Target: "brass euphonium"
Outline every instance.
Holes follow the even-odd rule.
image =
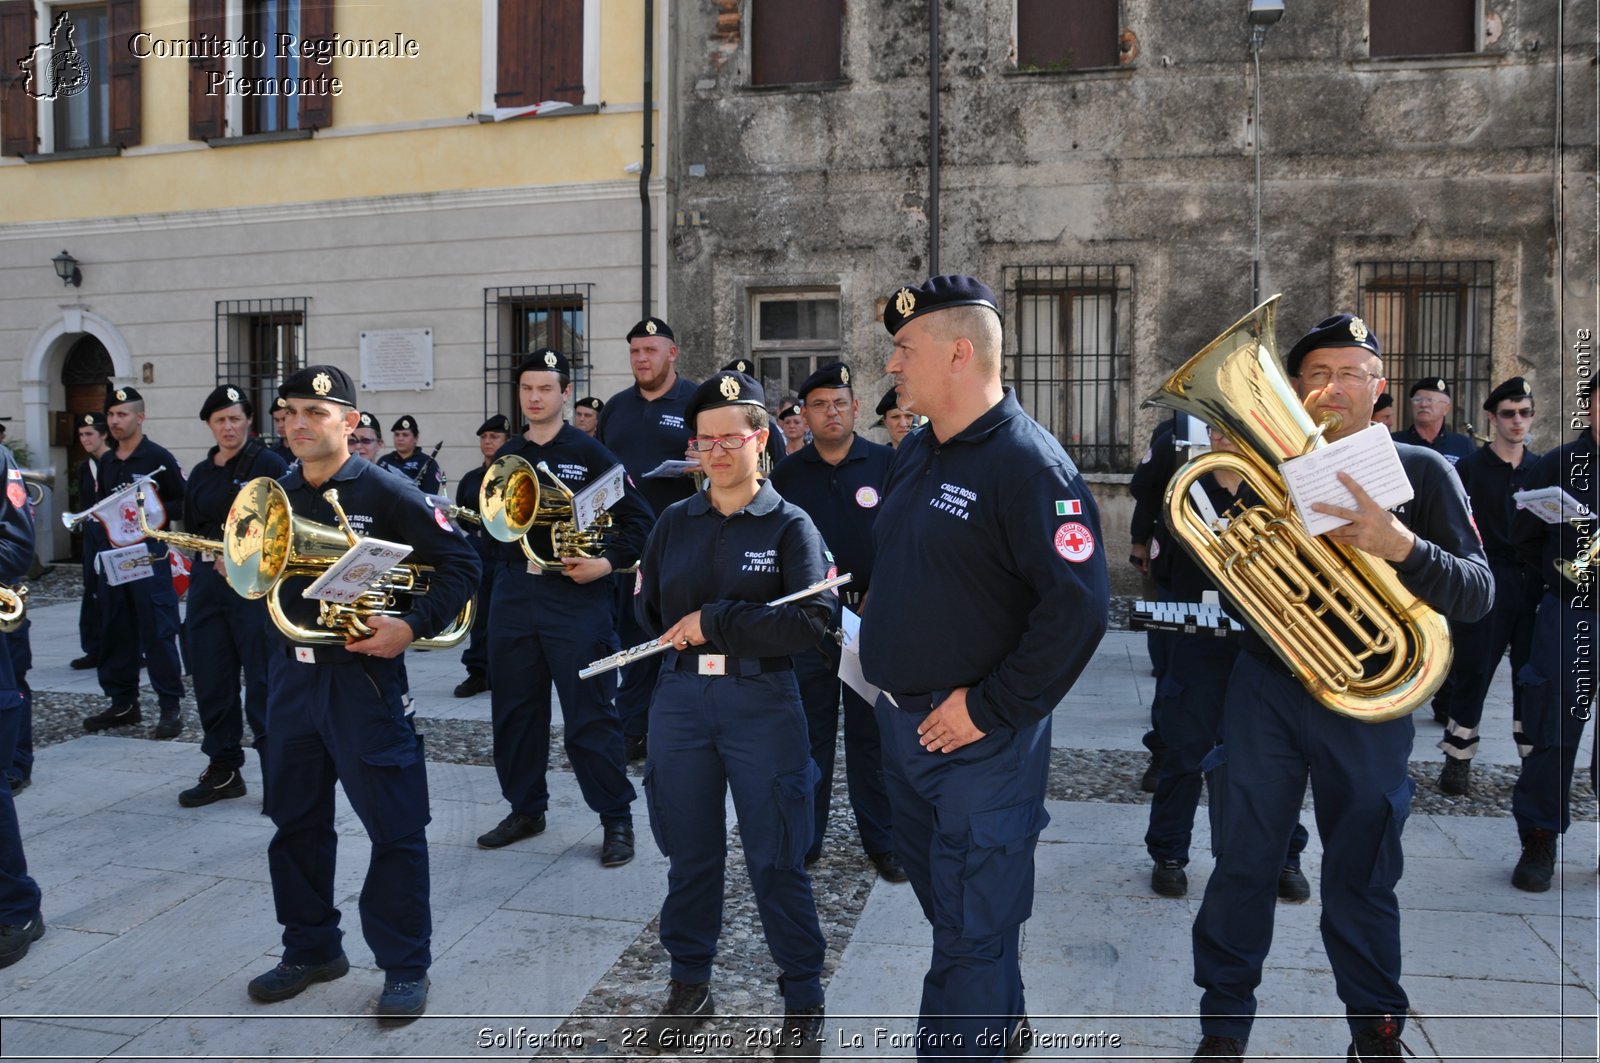
[[[1242,453],[1215,451],[1188,462],[1174,476],[1166,492],[1165,514],[1173,533],[1321,705],[1365,722],[1382,722],[1411,714],[1428,700],[1448,675],[1452,651],[1447,621],[1402,585],[1388,562],[1307,533],[1276,469],[1280,463],[1323,444],[1322,433],[1337,426],[1337,417],[1314,424],[1287,379],[1275,349],[1274,324],[1278,295],[1272,296],[1192,357],[1144,404],[1168,407],[1198,418],[1227,435]],[[1231,515],[1226,528],[1210,527],[1190,500],[1190,488],[1200,477],[1219,468],[1235,471],[1261,501]]]
[[[24,584],[10,585],[0,583],[0,633],[11,633],[20,628],[24,622],[28,598],[28,587]]]
[[[333,490],[323,493],[339,515],[340,525],[335,528],[294,514],[284,488],[268,476],[247,482],[232,502],[219,548],[231,588],[246,599],[266,598],[268,613],[278,630],[292,641],[311,644],[342,644],[372,635],[372,630],[364,621],[374,615],[403,616],[399,597],[426,594],[432,566],[402,563],[389,570],[357,601],[348,605],[322,600],[315,628],[296,623],[284,610],[279,596],[285,580],[294,577],[313,579],[321,575],[356,542]],[[470,598],[446,630],[433,637],[416,639],[411,645],[422,650],[456,647],[470,632],[475,603]]]
[[[495,460],[486,471],[480,490],[478,517],[486,534],[503,543],[519,542],[526,557],[544,571],[563,572],[562,557],[600,557],[606,549],[605,536],[614,523],[610,512],[602,512],[590,527],[580,529],[576,526],[573,510],[573,494],[542,461],[536,468],[519,455],[509,454]],[[545,556],[540,548],[548,536],[550,556]],[[540,546],[533,545],[536,538],[541,539]]]

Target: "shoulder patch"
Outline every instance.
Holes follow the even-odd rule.
[[[1062,524],[1057,530],[1054,536],[1054,547],[1058,554],[1069,562],[1080,563],[1093,556],[1095,549],[1095,540],[1090,530],[1082,523],[1073,521]]]
[[[454,529],[451,524],[443,509],[435,505],[430,504],[431,509],[436,523],[442,530],[453,533]]]

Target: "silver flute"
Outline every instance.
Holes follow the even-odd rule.
[[[587,679],[610,670],[620,668],[641,659],[675,648],[673,644],[653,640],[618,652],[591,663],[579,672],[579,679]],[[766,603],[770,607],[779,606],[810,597],[851,582],[852,574],[845,573],[818,582],[803,589]]]

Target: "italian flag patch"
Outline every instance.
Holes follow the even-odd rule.
[[[1072,500],[1057,500],[1055,503],[1055,512],[1057,516],[1064,516],[1081,515],[1082,511],[1081,501],[1074,499]]]

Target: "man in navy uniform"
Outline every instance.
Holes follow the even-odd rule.
[[[1193,931],[1196,984],[1201,987],[1202,1042],[1194,1058],[1241,1059],[1254,1017],[1256,988],[1272,937],[1276,887],[1287,840],[1299,811],[1309,775],[1324,852],[1322,864],[1323,939],[1351,1031],[1350,1059],[1399,1059],[1408,1000],[1400,984],[1400,924],[1395,889],[1402,867],[1401,834],[1415,787],[1406,770],[1416,730],[1410,716],[1382,722],[1360,721],[1324,708],[1253,631],[1246,638],[1230,678],[1219,746],[1204,762],[1212,797],[1214,866]],[[1349,521],[1325,534],[1327,539],[1393,564],[1401,584],[1447,618],[1470,621],[1488,612],[1494,584],[1459,480],[1439,453],[1399,442],[1395,449],[1416,496],[1392,512],[1380,508],[1347,471],[1337,476],[1354,497],[1354,509],[1314,502],[1314,509]],[[1290,350],[1285,364],[1296,391],[1314,422],[1334,413],[1340,421],[1327,436],[1341,439],[1368,428],[1375,399],[1385,386],[1379,341],[1359,318],[1343,313],[1323,320]]]
[[[20,961],[46,930],[40,909],[41,893],[36,881],[29,876],[10,782],[0,776],[0,969]],[[0,501],[0,582],[16,585],[26,578],[34,556],[34,527],[27,510],[25,483],[9,449],[0,446],[0,479],[5,483],[4,499]],[[27,707],[13,671],[12,655],[0,646],[0,766],[10,766]]]
[[[157,738],[174,738],[181,732],[182,671],[176,642],[179,629],[178,602],[171,575],[166,544],[146,540],[148,574],[114,586],[102,570],[96,592],[102,605],[99,680],[111,706],[84,719],[83,726],[90,732],[141,722],[138,697],[141,657],[159,701],[160,719],[152,734]],[[181,469],[172,454],[143,435],[145,412],[143,395],[131,387],[108,389],[106,417],[115,446],[99,462],[98,497],[104,500],[142,476],[155,473],[154,487],[170,519],[182,513],[185,487]],[[110,543],[96,521],[87,525],[86,536],[94,536],[104,570]]]
[[[419,429],[415,418],[408,414],[399,418],[391,427],[392,442],[396,450],[380,458],[377,464],[395,471],[419,487],[424,494],[433,495],[440,494],[444,489],[446,478],[441,468],[433,458],[417,449]]]
[[[678,350],[672,328],[660,318],[648,317],[635,324],[627,334],[630,366],[636,383],[609,398],[600,412],[597,439],[623,462],[633,484],[655,514],[695,492],[691,475],[652,477],[645,475],[667,460],[684,461],[691,430],[683,415],[697,384],[677,373]],[[623,667],[615,701],[623,724],[628,760],[645,757],[649,705],[661,662],[652,656]],[[635,579],[622,573],[613,578],[617,630],[624,645],[636,645],[655,635],[640,628],[632,604]]]
[[[600,860],[608,868],[628,863],[635,854],[630,805],[637,795],[627,775],[622,726],[614,704],[615,676],[611,671],[583,680],[577,674],[588,663],[618,650],[611,574],[635,566],[654,517],[630,485],[609,509],[614,524],[600,557],[561,556],[561,571],[544,571],[526,557],[522,543],[496,543],[490,553],[498,566],[491,607],[490,652],[494,670],[491,697],[495,768],[511,813],[477,840],[481,847],[498,848],[544,831],[549,799],[547,780],[553,680],[562,701],[565,749],[586,802],[604,827]],[[566,357],[546,347],[527,356],[516,369],[519,402],[529,428],[502,446],[497,458],[516,454],[536,467],[543,462],[575,495],[620,464],[602,444],[564,422],[564,405],[570,393],[570,368]],[[555,562],[548,529],[536,525],[527,533],[540,557]]]
[[[69,662],[73,670],[84,670],[99,667],[101,617],[98,606],[98,573],[96,562],[98,547],[104,540],[88,530],[98,522],[90,520],[83,525],[82,550],[83,592],[79,616],[80,644],[84,655]],[[79,441],[88,456],[77,470],[77,511],[89,510],[98,500],[98,463],[108,451],[109,428],[103,412],[92,412],[82,415],[77,429]]]
[[[846,606],[858,613],[871,582],[873,559],[872,531],[894,451],[854,434],[858,406],[847,365],[835,362],[816,371],[801,384],[799,394],[813,442],[778,465],[770,480],[779,494],[805,511],[817,526],[840,571],[852,573],[852,583],[840,592]],[[821,857],[831,798],[834,758],[837,743],[842,687],[847,787],[863,848],[880,875],[891,883],[907,880],[896,854],[883,778],[880,740],[872,706],[838,678],[839,643],[826,637],[820,646],[793,658],[807,718],[812,754],[823,780],[815,792],[815,835],[806,856],[809,864]]]
[[[335,900],[335,783],[340,784],[371,840],[371,857],[359,900],[363,934],[386,980],[376,1008],[381,1019],[405,1022],[423,1013],[427,1002],[431,931],[426,826],[430,819],[423,742],[402,706],[401,655],[414,640],[444,631],[472,595],[481,569],[475,551],[432,501],[392,475],[348,454],[346,438],[358,422],[354,386],[348,374],[335,366],[313,364],[291,375],[278,390],[289,405],[285,428],[299,465],[279,479],[294,515],[327,525],[338,525],[337,510],[326,494],[334,490],[353,533],[411,546],[407,563],[431,566],[427,593],[403,598],[403,616],[372,615],[365,620],[374,634],[353,643],[297,642],[282,632],[269,648],[267,810],[277,829],[267,851],[277,916],[284,928],[282,961],[247,986],[252,999],[270,1003],[294,997],[314,983],[336,979],[348,972]],[[318,603],[300,597],[309,580],[290,579],[279,595],[291,622],[315,630]]]
[[[1392,394],[1387,391],[1380,395],[1374,406],[1373,416],[1373,423],[1382,424],[1393,433],[1394,421],[1394,402]]]
[[[1446,381],[1439,377],[1426,377],[1414,383],[1409,391],[1412,414],[1412,425],[1405,430],[1393,433],[1393,438],[1398,442],[1429,448],[1441,454],[1452,465],[1473,452],[1473,443],[1467,436],[1444,429],[1453,406]]]
[[[1546,524],[1525,510],[1516,515],[1511,534],[1522,558],[1543,579],[1543,592],[1535,618],[1530,659],[1514,677],[1521,696],[1520,772],[1512,794],[1512,809],[1523,848],[1511,880],[1516,889],[1544,893],[1552,886],[1558,839],[1570,826],[1570,790],[1577,752],[1585,726],[1594,709],[1593,663],[1596,658],[1596,632],[1600,630],[1600,603],[1595,592],[1596,564],[1569,578],[1556,565],[1578,560],[1600,534],[1594,514],[1600,513],[1600,479],[1596,465],[1600,420],[1592,413],[1592,381],[1585,381],[1579,392],[1589,424],[1572,440],[1547,452],[1527,474],[1526,489],[1559,486],[1588,510],[1588,517]]]
[[[462,662],[469,674],[454,690],[454,696],[461,698],[470,697],[489,689],[488,668],[488,617],[495,573],[498,569],[490,557],[493,541],[478,524],[463,520],[459,525],[478,551],[484,569],[477,595],[478,608],[474,615],[468,647],[462,654]],[[479,507],[482,482],[489,466],[510,435],[509,421],[504,414],[496,414],[481,424],[477,433],[482,463],[464,476],[458,485],[456,503],[458,507],[476,512]]]
[[[269,448],[275,454],[283,460],[286,466],[292,464],[294,460],[293,452],[288,445],[284,425],[288,405],[280,398],[276,398],[274,402],[270,414],[274,429],[274,439]]]
[[[876,708],[898,853],[933,931],[933,958],[924,980],[918,1034],[918,1057],[953,1055],[993,1058],[1026,1040],[1025,1004],[1019,964],[1020,930],[1032,909],[1035,847],[1048,818],[1044,806],[1052,712],[1089,661],[1107,625],[1109,587],[1096,503],[1075,466],[1058,442],[1029,417],[1001,381],[1002,323],[992,290],[969,276],[942,276],[890,293],[883,320],[895,343],[886,368],[896,379],[902,408],[930,417],[929,425],[908,437],[897,451],[876,524],[873,587],[863,615],[861,654],[866,679],[883,690]]]
[[[194,807],[245,795],[246,789],[240,770],[246,762],[242,746],[244,723],[249,723],[258,757],[265,748],[266,673],[269,623],[265,600],[243,598],[228,585],[223,557],[204,552],[193,563],[187,613],[195,697],[203,735],[201,747],[209,762],[195,786],[180,793],[179,804]],[[184,525],[191,534],[220,542],[230,508],[241,487],[257,477],[279,478],[288,470],[285,462],[249,433],[254,404],[239,389],[225,384],[213,389],[199,412],[217,442],[190,473],[185,496]],[[241,670],[244,696],[241,704]]]
[[[593,437],[598,434],[599,416],[604,407],[604,403],[598,398],[590,396],[578,399],[574,405],[574,413],[573,426]]]
[[[1451,625],[1454,650],[1444,736],[1438,744],[1445,756],[1438,783],[1442,793],[1465,796],[1470,791],[1470,767],[1479,743],[1478,729],[1490,683],[1509,647],[1513,678],[1530,659],[1534,619],[1544,586],[1540,574],[1520,557],[1510,537],[1516,506],[1512,495],[1523,488],[1539,456],[1525,445],[1535,410],[1531,387],[1520,375],[1504,382],[1492,391],[1484,406],[1492,421],[1494,439],[1457,463],[1456,471],[1471,502],[1474,516],[1495,581],[1495,602],[1490,614],[1478,621]],[[1513,732],[1520,732],[1522,687],[1513,685]]]

